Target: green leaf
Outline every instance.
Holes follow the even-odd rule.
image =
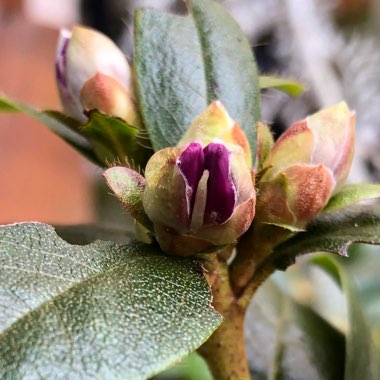
[[[175,146],[195,117],[207,108],[205,77],[200,46],[192,20],[188,17],[172,15],[149,9],[141,9],[136,12],[135,19],[135,47],[134,66],[136,74],[136,81],[139,98],[139,106],[141,111],[155,151],[168,146]]]
[[[276,379],[291,380],[315,379],[334,380],[343,378],[345,343],[344,336],[312,310],[296,302],[277,288],[272,281],[267,281],[260,289],[250,305],[246,319],[246,342],[252,377],[256,379]]]
[[[210,307],[211,299],[210,290],[196,260],[165,256],[155,247],[136,242],[128,245],[119,245],[108,242],[97,242],[87,246],[72,246],[60,239],[51,227],[35,223],[28,223],[0,227],[0,325],[3,331],[0,337],[0,378],[9,379],[26,378],[95,379],[144,379],[164,369],[194,350],[205,341],[221,322],[221,317]]]
[[[14,101],[4,96],[0,96],[0,112],[22,112],[34,118],[46,126],[52,131],[59,136],[93,162],[99,165],[100,164],[89,142],[75,130],[79,127],[79,122],[56,111],[46,110],[48,111],[39,111],[29,106],[19,102]]]
[[[346,347],[345,373],[344,380],[354,380],[363,378],[367,380],[376,380],[380,378],[380,353],[374,343],[371,330],[363,311],[350,277],[348,277],[342,266],[333,258],[326,255],[319,255],[311,260],[312,263],[317,265],[326,271],[337,283],[341,288],[347,299],[348,307],[348,320],[349,324],[348,329]]]
[[[256,136],[255,125],[259,118],[259,98],[258,81],[255,62],[249,44],[236,23],[221,6],[212,1],[202,2],[192,1],[191,6],[194,18],[171,15],[152,10],[139,10],[136,15],[135,24],[135,66],[139,103],[154,149],[158,150],[168,146],[176,145],[195,117],[204,111],[212,100],[220,99],[232,117],[237,120],[249,138],[253,157],[256,151]]]
[[[80,127],[80,132],[84,135],[91,141],[93,145],[99,160],[105,163],[113,163],[118,162],[124,165],[128,164],[128,166],[138,169],[144,167],[149,157],[152,153],[151,148],[142,145],[142,137],[138,128],[128,125],[123,119],[103,114],[95,110],[89,112],[89,118],[87,122]]]
[[[362,201],[371,199],[380,198],[380,184],[353,184],[345,186],[336,194],[330,199],[323,212],[329,212],[352,206]]]
[[[206,88],[208,104],[213,100],[221,100],[232,118],[237,121],[246,134],[250,143],[253,162],[256,156],[256,124],[260,119],[260,99],[257,68],[250,44],[237,23],[220,4],[212,0],[187,0],[197,29],[202,49],[202,56],[207,83]]]
[[[324,251],[338,254],[343,256],[347,256],[347,249],[349,245],[355,242],[374,244],[380,244],[380,205],[374,206],[358,206],[332,213],[322,214],[307,225],[305,232],[300,232],[288,240],[276,246],[270,258],[274,265],[280,269],[285,269],[290,265],[294,263],[296,256],[309,253]]]
[[[201,356],[195,352],[191,354],[178,364],[171,368],[154,377],[154,380],[213,380],[212,376],[208,367],[205,361]]]
[[[301,83],[291,79],[278,77],[274,76],[269,76],[261,75],[259,78],[260,89],[266,89],[271,88],[276,89],[285,93],[291,96],[298,96],[302,94],[305,90]]]

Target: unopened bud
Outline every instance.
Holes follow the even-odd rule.
[[[250,158],[248,142],[243,132],[230,118],[220,102],[214,102],[202,115],[198,117],[177,146],[166,148],[155,153],[148,162],[145,171],[145,186],[143,194],[143,205],[146,215],[153,224],[154,235],[163,251],[171,254],[185,256],[207,251],[215,251],[226,245],[233,244],[250,226],[254,217],[256,197],[254,187],[252,171],[247,162],[247,151]]]
[[[121,51],[108,37],[92,29],[76,26],[71,31],[63,29],[60,33],[60,38],[58,42],[56,57],[56,72],[58,88],[64,108],[67,113],[81,121],[85,121],[80,95],[84,83],[98,72],[112,77],[127,89],[131,89],[131,71],[127,61],[124,55]]]
[[[174,148],[167,148],[154,154],[147,165],[145,173],[146,187],[144,194],[144,208],[149,218],[153,221],[157,239],[162,249],[174,254],[185,255],[195,253],[198,246],[204,249],[213,246],[221,246],[233,243],[248,229],[254,217],[255,195],[251,173],[245,162],[244,154],[239,146],[235,151],[229,150],[224,144],[217,142],[208,144],[204,149],[199,142],[193,142],[185,146]]]
[[[301,228],[321,211],[333,193],[339,190],[344,183],[348,175],[353,157],[355,129],[355,114],[349,110],[346,104],[342,102],[319,112],[291,126],[278,140],[274,145],[263,164],[265,171],[260,181],[257,208],[257,219],[262,222],[288,225]]]

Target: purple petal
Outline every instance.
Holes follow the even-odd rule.
[[[186,187],[186,194],[188,209],[189,217],[191,218],[192,213],[194,205],[196,193],[198,186],[198,184],[202,176],[204,169],[204,153],[201,144],[197,142],[192,142],[182,153],[177,160],[177,165],[185,181]]]
[[[73,97],[69,88],[69,84],[67,68],[67,52],[70,42],[72,33],[64,28],[60,33],[60,37],[58,43],[57,49],[55,66],[56,70],[56,77],[61,101],[65,111],[66,112],[79,120],[84,120],[84,117],[82,113],[82,108],[80,104],[78,105]]]
[[[219,143],[211,143],[204,148],[205,164],[205,169],[209,171],[209,176],[207,188],[207,196],[204,223],[218,223],[220,224],[226,222],[232,214],[234,209],[236,196],[236,190],[230,174],[230,153],[224,145]]]
[[[60,39],[58,43],[56,57],[56,74],[57,80],[62,89],[67,87],[66,72],[66,57],[67,51],[71,37],[71,33],[66,29],[62,30],[60,35]]]

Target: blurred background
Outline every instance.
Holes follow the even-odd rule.
[[[355,162],[351,175],[351,181],[380,181],[380,156],[378,152],[380,144],[380,2],[375,0],[229,0],[223,2],[240,24],[252,44],[261,72],[286,76],[301,81],[307,89],[303,96],[292,98],[275,91],[264,91],[262,98],[262,118],[271,123],[277,135],[293,122],[320,108],[345,99],[358,114],[358,139]],[[122,47],[128,58],[133,59],[133,13],[137,7],[148,6],[185,14],[186,9],[183,1],[159,0],[0,0],[0,93],[40,108],[60,109],[54,76],[54,58],[58,29],[80,23],[90,25],[106,33]],[[41,125],[22,115],[0,114],[0,223],[6,223],[25,220],[37,220],[53,223],[87,223],[100,218],[95,208],[94,179],[99,176],[99,171]]]
[[[380,0],[228,0],[222,2],[238,21],[250,41],[262,73],[279,75],[297,80],[304,84],[306,91],[301,97],[293,98],[276,91],[269,90],[262,93],[262,118],[271,124],[277,136],[292,123],[321,108],[345,99],[357,113],[357,138],[356,155],[350,178],[351,182],[380,182]],[[26,116],[13,114],[0,114],[0,223],[35,220],[56,224],[73,224],[123,220],[123,213],[100,183],[101,170],[92,165],[42,125]],[[133,60],[133,13],[136,8],[148,6],[180,13],[187,12],[183,1],[166,0],[0,0],[0,93],[42,109],[61,109],[55,85],[54,62],[57,35],[60,28],[82,23],[103,31],[120,45],[129,59]],[[340,329],[345,330],[345,305],[339,289],[318,271],[302,267],[302,259],[300,264],[291,270],[285,279],[279,274],[278,283],[301,302],[311,304]],[[375,333],[380,347],[380,265],[379,248],[356,247],[352,251],[352,259],[343,261],[354,278],[368,317],[375,327]],[[178,373],[174,371],[161,378],[207,378],[204,372]],[[197,358],[192,358],[189,367],[202,367]]]

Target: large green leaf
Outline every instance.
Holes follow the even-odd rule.
[[[337,283],[341,288],[347,299],[348,307],[348,321],[349,325],[348,330],[346,346],[345,374],[344,379],[349,380],[365,379],[366,380],[378,380],[380,377],[380,350],[375,346],[369,324],[364,314],[351,279],[346,273],[342,266],[333,258],[326,255],[321,255],[313,258],[312,262],[326,271]]]
[[[341,190],[330,199],[323,212],[329,212],[352,206],[362,201],[371,199],[380,198],[380,184],[371,184],[365,183],[363,184],[352,184],[344,186]]]
[[[22,112],[34,118],[46,126],[52,131],[62,138],[68,143],[96,164],[100,164],[94,152],[90,143],[74,129],[78,128],[80,123],[75,120],[56,111],[39,111],[25,104],[10,99],[4,96],[0,96],[0,112]]]
[[[252,377],[259,380],[270,379],[295,380],[334,380],[343,378],[345,343],[344,336],[309,308],[299,304],[279,290],[272,281],[267,281],[259,290],[249,307],[246,322],[246,342]]]
[[[255,157],[256,145],[255,123],[259,118],[259,92],[256,65],[248,42],[235,22],[220,5],[212,1],[191,1],[190,6],[193,18],[165,14],[154,10],[141,10],[137,12],[135,22],[135,67],[140,107],[155,150],[170,146],[176,145],[194,118],[202,112],[213,99],[221,100],[233,118],[237,120],[249,138],[253,157]]]
[[[65,379],[143,379],[160,371],[180,359],[203,343],[221,322],[221,317],[210,307],[211,297],[209,288],[195,260],[164,256],[157,248],[137,243],[123,245],[107,242],[97,242],[87,246],[72,246],[60,239],[51,227],[35,223],[29,223],[0,227],[0,326],[3,331],[0,337],[0,379],[34,378]]]
[[[200,46],[192,20],[188,17],[172,15],[154,10],[144,9],[137,11],[135,17],[135,50],[134,63],[139,101],[139,105],[155,151],[168,146],[175,146],[195,117],[199,115],[207,106],[205,78]]]
[[[232,117],[244,130],[250,143],[253,160],[256,156],[256,122],[260,120],[260,100],[257,68],[250,44],[237,23],[222,6],[213,0],[187,0],[196,26],[201,44],[203,62],[206,75],[207,103],[217,99],[221,100]]]
[[[347,249],[349,245],[355,242],[374,244],[380,244],[380,205],[372,206],[359,206],[341,210],[341,211],[322,214],[314,220],[306,227],[306,231],[298,233],[293,237],[275,247],[274,251],[270,258],[278,268],[283,269],[294,263],[296,256],[309,253],[323,251],[335,253],[343,256],[347,256]]]

